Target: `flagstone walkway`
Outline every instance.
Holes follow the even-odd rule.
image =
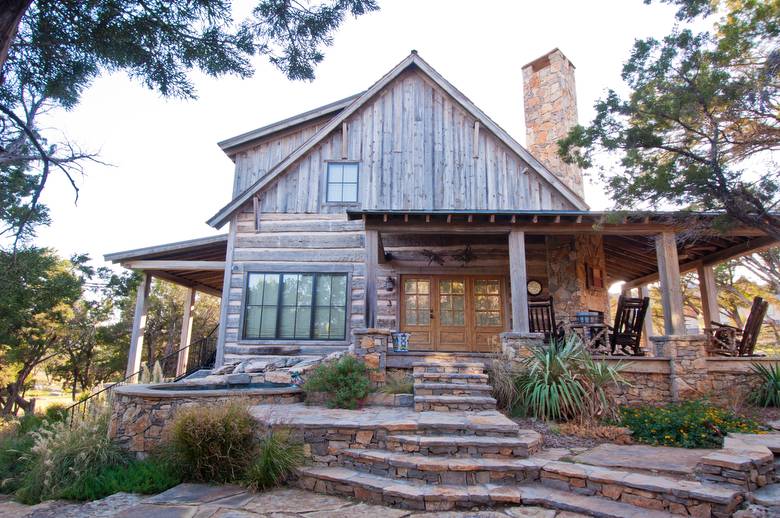
[[[12,502],[0,500],[0,518],[297,518],[500,518],[584,518],[582,514],[555,511],[538,507],[512,507],[496,510],[476,510],[460,512],[438,512],[424,513],[356,502],[345,498],[288,488],[283,488],[261,493],[251,493],[238,486],[214,486],[199,484],[182,484],[159,495],[146,498],[137,495],[117,494],[102,500],[83,504],[53,501],[33,506],[26,506]]]

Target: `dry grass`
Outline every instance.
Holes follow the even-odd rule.
[[[561,434],[575,436],[588,439],[602,440],[619,444],[632,444],[631,431],[627,428],[608,425],[588,424],[582,424],[575,422],[567,422],[558,425],[558,429]]]

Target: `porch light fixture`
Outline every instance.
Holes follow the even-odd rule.
[[[395,280],[392,276],[388,276],[386,280],[385,287],[386,290],[391,292],[394,291],[396,285]]]

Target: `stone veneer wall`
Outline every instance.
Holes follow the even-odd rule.
[[[303,399],[300,389],[219,390],[211,391],[170,391],[150,389],[148,385],[130,385],[117,388],[113,398],[109,430],[109,437],[122,447],[139,456],[145,455],[166,439],[171,424],[178,409],[195,406],[212,406],[238,400],[246,401],[249,405],[296,403]]]
[[[594,235],[579,235],[575,236],[546,236],[547,254],[547,267],[549,291],[553,297],[557,321],[563,320],[584,309],[602,311],[605,315],[609,315],[608,293],[606,288],[589,288],[587,284],[587,266],[600,270],[603,276],[606,270],[602,236]]]
[[[688,336],[652,336],[656,357],[602,357],[603,362],[623,364],[622,375],[626,382],[620,386],[610,389],[620,403],[633,405],[648,404],[658,404],[689,399],[706,398],[718,404],[739,406],[759,381],[750,366],[755,363],[770,365],[780,362],[780,358],[760,357],[737,358],[707,357],[705,347],[705,337],[701,335]],[[542,344],[541,335],[535,334],[503,333],[500,338],[504,358],[519,368],[519,362],[530,354],[530,348]]]
[[[371,328],[362,328],[352,330],[353,342],[353,347],[355,356],[364,361],[371,370],[369,374],[372,382],[375,386],[383,385],[386,380],[386,362],[388,350],[392,350],[391,337],[391,332],[385,329]]]

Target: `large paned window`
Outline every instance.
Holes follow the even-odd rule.
[[[346,332],[347,275],[343,273],[263,273],[253,272],[248,274],[243,331],[243,339],[279,339],[344,340]]]
[[[358,163],[336,162],[329,162],[327,165],[327,202],[344,203],[354,203],[358,201]]]

